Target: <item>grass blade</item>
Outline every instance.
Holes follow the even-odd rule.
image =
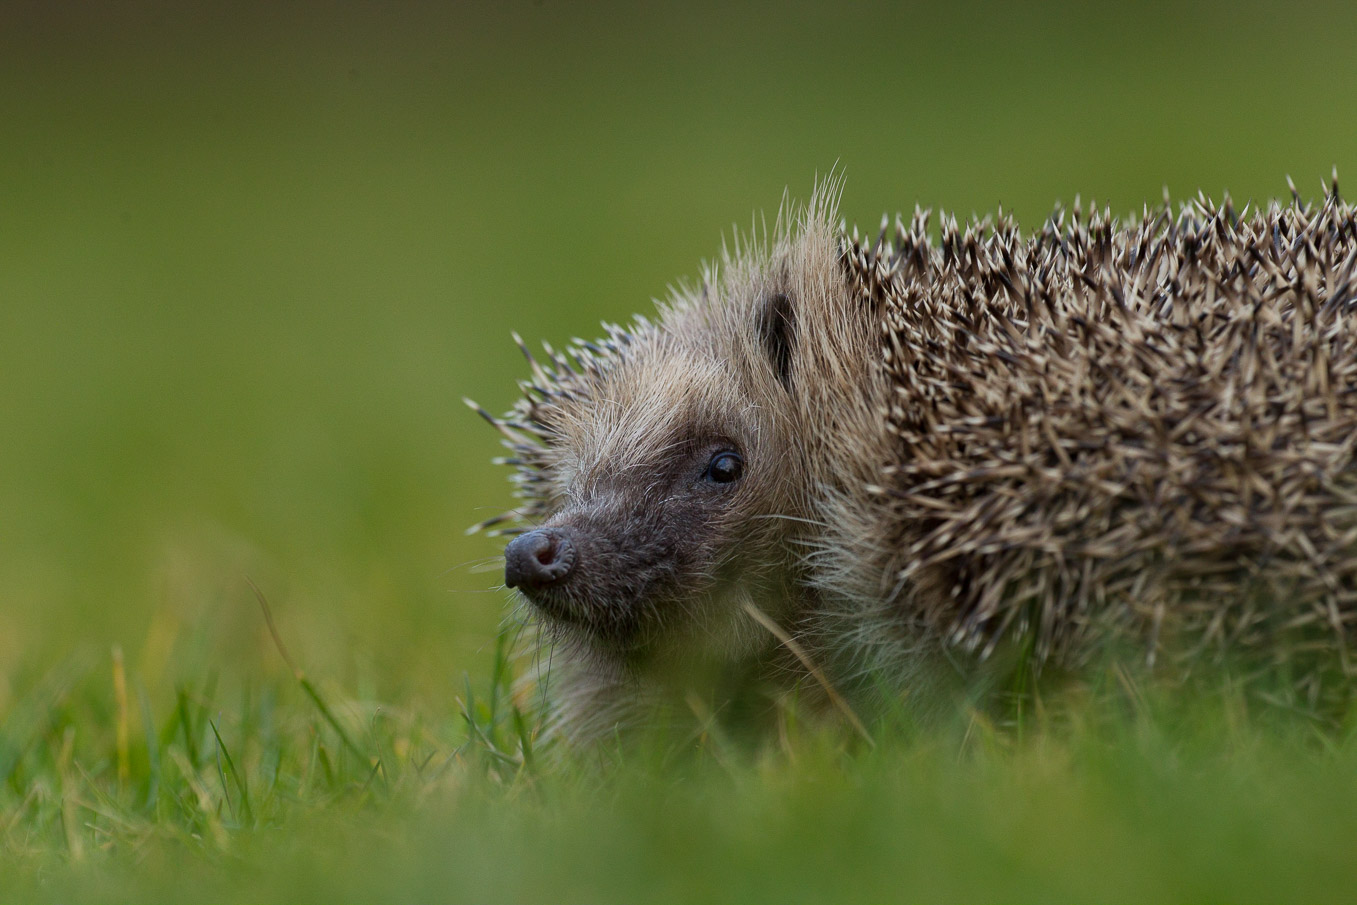
[[[237,787],[242,805],[242,809],[247,822],[253,823],[254,819],[247,785],[244,777],[237,769],[232,758],[213,721],[209,719],[209,724],[217,743],[217,751],[225,760],[226,767]],[[219,760],[219,774],[221,769]],[[228,794],[228,804],[230,799]]]

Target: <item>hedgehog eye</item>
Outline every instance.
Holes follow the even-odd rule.
[[[711,459],[703,476],[709,482],[721,484],[732,483],[741,477],[743,469],[743,459],[738,453],[731,451],[724,451],[718,453]]]

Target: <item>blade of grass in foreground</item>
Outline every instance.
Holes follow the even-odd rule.
[[[328,724],[333,728],[347,749],[363,763],[367,763],[369,758],[356,744],[338,720],[315,687],[291,658],[276,628],[268,601],[262,591],[252,579],[247,576],[245,578],[260,605],[270,634],[280,654],[304,692],[314,704]]]

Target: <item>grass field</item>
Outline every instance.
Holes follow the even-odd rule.
[[[1357,742],[1352,731],[1270,711],[1229,690],[1192,699],[1120,688],[999,725],[965,710],[937,727],[878,726],[875,749],[810,729],[755,751],[706,735],[674,752],[635,752],[583,763],[532,747],[532,720],[517,722],[497,651],[504,604],[493,541],[462,530],[509,504],[494,437],[458,399],[506,409],[523,370],[509,331],[557,342],[645,308],[739,227],[836,165],[847,175],[842,214],[862,224],[917,203],[969,213],[1002,205],[1030,225],[1077,192],[1124,212],[1200,190],[1258,201],[1285,192],[1288,172],[1311,195],[1336,164],[1342,184],[1357,173],[1357,85],[1347,72],[1357,25],[1343,4],[1120,4],[1095,7],[788,5],[777,10],[689,5],[666,8],[514,2],[479,11],[423,5],[240,4],[210,12],[169,4],[4,5],[0,19],[0,901],[352,901],[1357,900]],[[250,582],[265,595],[299,680],[270,634]]]

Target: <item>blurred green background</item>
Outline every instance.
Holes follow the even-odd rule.
[[[776,210],[785,187],[801,199],[832,166],[846,174],[842,215],[865,226],[916,203],[968,214],[1005,206],[1029,226],[1078,193],[1123,213],[1200,190],[1258,201],[1285,194],[1287,173],[1311,196],[1333,168],[1357,178],[1357,16],[1347,3],[951,4],[628,5],[514,1],[490,5],[351,3],[0,4],[0,720],[60,661],[103,672],[114,644],[156,708],[205,671],[244,686],[285,676],[243,577],[264,588],[294,655],[312,674],[358,695],[447,718],[464,674],[486,671],[503,609],[494,540],[463,536],[464,527],[510,504],[494,434],[458,401],[464,394],[497,411],[511,404],[524,368],[508,333],[559,342],[640,310],[719,251],[722,235]]]
[[[1030,225],[1078,192],[1126,213],[1163,195],[1230,191],[1238,201],[1285,195],[1288,172],[1312,195],[1333,166],[1357,176],[1357,80],[1349,70],[1357,19],[1346,4],[983,4],[624,5],[508,2],[500,4],[5,4],[0,7],[0,665],[0,714],[24,677],[72,649],[124,646],[131,666],[154,688],[209,659],[230,670],[277,671],[242,575],[266,588],[301,659],[328,676],[370,679],[381,697],[434,693],[481,664],[502,609],[495,572],[473,569],[498,548],[461,530],[509,502],[493,434],[458,402],[462,394],[502,411],[523,369],[508,332],[558,342],[639,310],[717,251],[723,234],[777,208],[784,188],[804,199],[817,176],[837,165],[847,175],[843,215],[864,225],[918,202],[967,214],[1005,206]]]

